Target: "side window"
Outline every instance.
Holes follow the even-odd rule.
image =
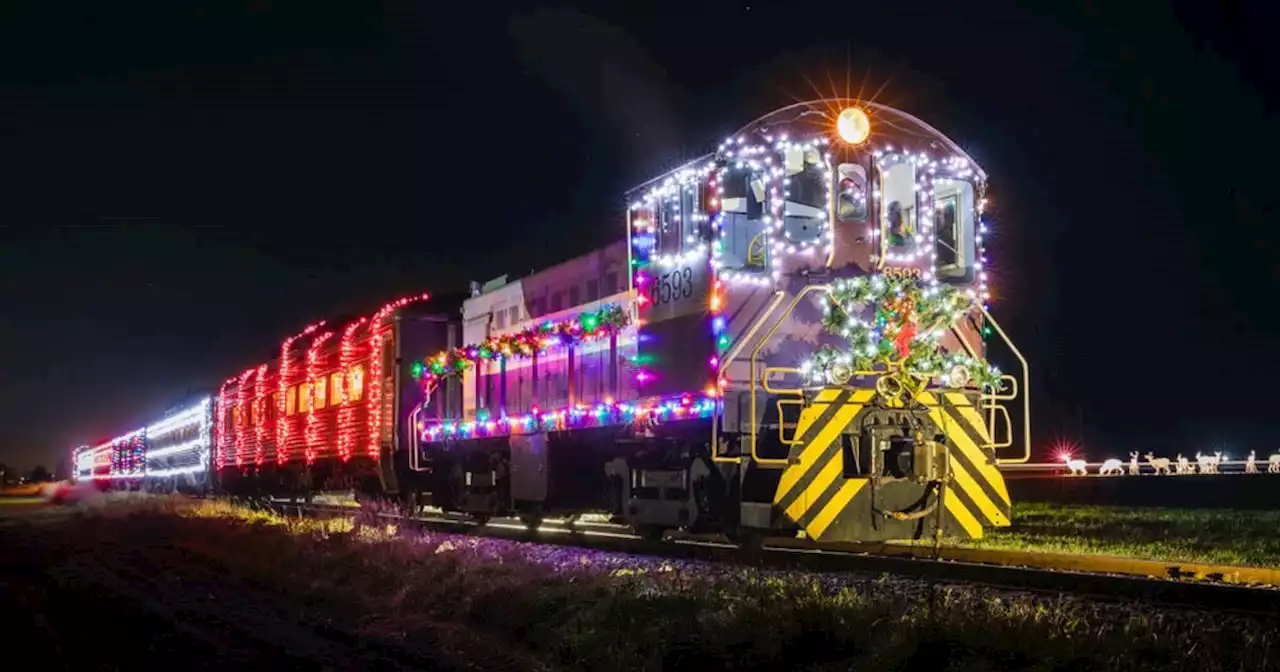
[[[617,271],[610,271],[606,277],[606,285],[608,294],[613,294],[622,291],[622,287],[619,283],[619,275]]]
[[[600,281],[594,278],[587,281],[587,301],[594,301],[600,299]]]
[[[331,405],[336,405],[344,402],[344,372],[338,371],[330,375],[330,386]]]
[[[569,289],[569,304],[572,306],[576,306],[581,304],[581,292],[579,286],[575,285]]]
[[[903,253],[913,243],[918,231],[915,182],[915,166],[907,158],[897,154],[888,154],[881,160],[881,195],[880,204],[883,235],[886,246],[890,249]]]
[[[362,364],[356,364],[351,367],[348,379],[348,400],[354,402],[360,402],[363,398],[364,384],[364,368]]]
[[[864,166],[856,164],[839,164],[837,171],[836,178],[838,182],[836,192],[837,196],[836,215],[839,221],[846,224],[859,223],[866,220],[868,212],[866,189],[867,174]]]
[[[767,228],[764,218],[766,212],[766,189],[763,179],[752,171],[744,169],[735,169],[727,172],[724,181],[721,202],[720,235],[720,255],[722,266],[727,269],[762,273],[770,270]]]
[[[291,386],[287,389],[286,396],[286,408],[285,412],[286,416],[293,416],[297,411],[297,396],[298,390],[296,386]]]
[[[505,316],[506,314],[504,310],[499,309],[493,313],[493,326],[498,329],[502,329],[505,328]]]
[[[971,183],[963,180],[947,179],[934,180],[934,201],[933,224],[935,235],[935,266],[939,280],[964,283],[972,282],[974,278],[976,252],[974,188]]]
[[[311,384],[307,383],[303,383],[299,387],[298,410],[303,413],[311,411],[312,406]]]
[[[680,202],[675,200],[664,200],[658,210],[659,218],[657,224],[657,246],[656,251],[661,254],[678,254],[682,248],[684,226]]]
[[[520,319],[520,307],[516,305],[510,307],[508,310],[508,324],[513,327],[519,323]]]
[[[320,410],[326,407],[327,403],[327,376],[321,375],[315,380],[313,392],[314,406],[316,410]]]

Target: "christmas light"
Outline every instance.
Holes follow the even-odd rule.
[[[259,466],[264,463],[268,429],[266,407],[269,396],[267,385],[268,364],[262,364],[257,369],[255,375],[254,392],[250,419],[254,428],[254,464]]]
[[[313,464],[317,456],[321,439],[320,434],[321,419],[316,415],[318,402],[326,396],[325,373],[320,367],[320,351],[326,341],[335,335],[333,331],[327,331],[314,338],[306,354],[306,364],[305,379],[308,384],[307,414],[304,432],[305,441],[304,456],[307,464]]]
[[[359,379],[354,367],[360,358],[359,343],[354,337],[359,328],[369,323],[369,317],[363,317],[347,326],[344,330],[340,343],[339,364],[345,383],[330,393],[339,395],[340,408],[337,421],[338,437],[337,446],[339,457],[344,463],[350,459],[356,444],[356,406],[350,403],[353,386],[363,384],[363,380]]]
[[[215,437],[214,460],[216,469],[221,470],[226,466],[226,457],[230,442],[228,435],[228,425],[230,409],[230,404],[227,393],[227,388],[234,382],[235,378],[229,378],[222,383],[217,398],[215,412]]]
[[[480,343],[442,352],[414,363],[410,374],[423,382],[424,386],[435,384],[441,379],[460,374],[479,362],[530,358],[536,353],[543,353],[553,348],[575,346],[617,333],[629,323],[627,312],[619,305],[608,305],[596,311],[587,312],[559,321],[550,321],[516,332],[491,337]]]
[[[250,377],[255,374],[256,370],[251,368],[242,372],[237,379],[237,397],[235,407],[232,411],[234,432],[234,462],[237,467],[243,466],[248,456],[247,439],[247,427],[250,423],[250,412],[251,390],[247,383]]]
[[[161,478],[182,473],[194,473],[208,468],[211,445],[211,398],[205,398],[190,407],[163,419],[147,427],[145,433],[147,450],[145,476],[149,478]],[[183,440],[183,430],[196,429],[196,437]],[[180,439],[177,443],[165,445],[166,436]],[[170,465],[164,469],[157,465],[161,459]],[[174,462],[194,462],[183,466],[175,466]]]
[[[824,327],[831,333],[847,341],[847,351],[823,346],[800,369],[811,382],[842,384],[856,371],[875,370],[932,379],[940,376],[947,385],[959,388],[971,382],[999,389],[1000,372],[983,361],[961,354],[942,351],[941,342],[946,331],[973,309],[973,298],[950,286],[923,286],[914,279],[877,275],[837,280],[825,305]]]
[[[165,418],[147,427],[146,434],[149,440],[155,440],[172,432],[195,425],[207,423],[207,416],[211,402],[211,398],[206,398],[189,408]]]
[[[276,461],[278,465],[283,465],[289,460],[289,454],[288,443],[291,431],[289,419],[287,415],[287,402],[288,392],[291,382],[290,359],[289,354],[292,344],[299,339],[307,337],[325,325],[326,321],[322,320],[305,327],[301,332],[284,340],[281,345],[281,350],[278,379],[278,391],[276,421]]]
[[[381,424],[383,420],[383,360],[385,355],[383,346],[384,320],[396,311],[411,303],[429,299],[429,295],[425,293],[414,296],[407,296],[384,305],[369,321],[370,342],[369,388],[365,396],[367,403],[368,456],[376,460],[379,456],[381,448]]]
[[[522,415],[485,418],[467,422],[450,421],[429,425],[422,423],[418,428],[424,441],[510,435],[542,431],[561,431],[574,428],[675,420],[704,419],[712,417],[718,403],[713,397],[694,401],[693,395],[686,394],[642,406],[634,403],[616,403],[611,399],[593,405],[579,404],[550,411],[536,410]]]

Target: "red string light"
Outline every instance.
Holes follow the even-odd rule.
[[[215,425],[214,456],[214,462],[218,471],[226,466],[226,455],[229,443],[227,430],[229,406],[227,395],[227,387],[235,381],[235,377],[226,379],[221,386],[217,397],[215,414],[217,418]]]
[[[288,443],[290,436],[290,428],[287,416],[287,401],[290,378],[289,354],[290,348],[295,341],[310,335],[325,324],[323,320],[308,326],[301,332],[282,341],[278,378],[279,394],[277,402],[276,427],[276,464],[283,465],[288,460],[289,454]]]
[[[359,328],[369,322],[369,317],[364,317],[345,327],[340,344],[339,364],[342,374],[344,383],[339,390],[330,392],[338,394],[341,405],[338,415],[337,429],[338,433],[338,451],[340,459],[345,462],[350,459],[356,444],[356,406],[349,404],[350,398],[349,391],[352,383],[351,376],[352,367],[358,361],[360,353],[358,341],[353,338]]]
[[[320,351],[326,341],[335,334],[331,331],[327,331],[314,338],[306,354],[306,362],[305,379],[308,385],[309,397],[307,406],[308,410],[304,432],[305,442],[304,448],[305,460],[308,465],[313,464],[317,456],[320,442],[320,425],[322,421],[316,414],[317,410],[316,405],[317,373],[320,381],[324,381],[324,374],[320,369]]]
[[[396,311],[413,302],[427,300],[429,295],[424,293],[419,295],[404,297],[383,306],[370,320],[369,328],[370,334],[370,357],[368,387],[365,397],[367,401],[368,455],[376,460],[379,456],[381,444],[382,405],[383,379],[383,320]]]
[[[239,412],[238,419],[233,412],[235,463],[237,467],[242,466],[248,456],[246,426],[249,420],[249,412],[251,397],[251,389],[246,383],[256,370],[251,368],[246,370],[239,375],[237,382],[237,399],[236,408]]]
[[[259,466],[265,462],[265,451],[267,432],[266,404],[268,396],[267,380],[268,364],[262,364],[257,369],[255,379],[253,409],[251,420],[257,420],[254,424],[255,430],[254,463]]]

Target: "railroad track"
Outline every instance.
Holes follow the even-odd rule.
[[[850,544],[822,547],[802,539],[771,538],[750,553],[724,540],[675,535],[657,542],[637,537],[625,526],[596,521],[545,520],[535,531],[517,519],[493,519],[483,522],[446,515],[405,516],[381,512],[378,516],[403,523],[407,520],[426,529],[597,550],[808,571],[898,575],[945,583],[960,583],[1033,592],[1087,596],[1107,600],[1139,600],[1169,605],[1280,617],[1280,570],[1163,562],[1074,554],[1054,554],[894,544]],[[351,516],[358,508],[280,503],[272,505],[282,512],[314,516]]]

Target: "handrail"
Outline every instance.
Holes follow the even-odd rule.
[[[786,309],[765,335],[757,344],[752,353],[750,365],[751,388],[750,386],[751,430],[751,456],[753,461],[762,466],[787,466],[790,462],[788,458],[762,458],[757,454],[758,442],[757,401],[756,385],[761,381],[757,375],[757,367],[758,357],[765,344],[767,344],[785,320],[787,316],[791,314],[805,296],[814,291],[821,291],[829,293],[831,289],[831,285],[809,285],[796,294]]]
[[[1019,458],[997,458],[996,464],[1019,464],[1029,462],[1031,454],[1029,366],[1025,358],[997,322],[984,307],[978,306],[982,313],[990,322],[998,334],[1020,362],[1023,372],[1022,378],[1025,389],[1022,390],[1023,404],[1023,417],[1024,447],[1023,455]]]
[[[768,319],[786,294],[780,290],[776,290],[773,299],[766,308],[764,312],[738,341],[725,357],[720,360],[719,371],[725,370]],[[718,456],[718,428],[723,412],[723,395],[720,395],[721,403],[716,404],[713,413],[712,431],[710,447],[713,463],[724,463],[741,464],[742,460],[741,456],[724,457]]]

